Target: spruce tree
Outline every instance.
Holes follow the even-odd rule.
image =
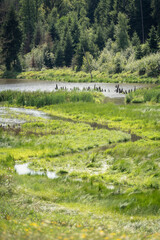
[[[68,68],[71,64],[71,63],[73,55],[73,46],[71,34],[69,31],[67,33],[65,42],[64,47],[64,56],[65,64]]]
[[[71,34],[73,42],[73,46],[75,49],[79,41],[80,35],[80,30],[79,26],[78,21],[76,18],[74,18],[71,25]]]
[[[96,35],[96,41],[95,42],[98,46],[100,51],[104,48],[105,44],[103,31],[101,27],[98,27]]]
[[[149,34],[149,38],[148,41],[149,47],[151,51],[152,52],[156,52],[158,49],[158,38],[156,30],[154,26],[152,26]]]
[[[21,6],[20,11],[22,26],[23,31],[24,53],[26,53],[30,52],[31,48],[31,44],[33,39],[35,27],[36,15],[36,6],[34,1],[32,0],[20,0]]]
[[[61,43],[59,43],[56,50],[55,55],[55,66],[59,67],[63,67],[64,65],[64,53],[62,48]]]
[[[133,34],[132,41],[132,46],[136,46],[135,47],[139,45],[140,45],[140,40],[138,35],[135,31]]]
[[[139,44],[136,46],[135,53],[135,59],[141,59],[143,56],[141,44]]]
[[[115,37],[118,49],[121,50],[121,49],[124,50],[129,46],[129,38],[128,31],[129,27],[128,24],[128,20],[125,14],[124,14],[120,12],[118,15],[118,23],[115,28]]]
[[[17,17],[13,8],[13,6],[8,13],[6,20],[3,26],[2,35],[2,52],[4,60],[5,65],[7,70],[9,70],[11,69],[11,65],[12,63],[17,64],[15,63],[18,57],[18,53],[19,53],[22,41],[22,34],[19,27],[19,23],[17,19]]]
[[[156,21],[158,32],[159,38],[160,36],[160,0],[151,0],[152,15],[155,21]]]

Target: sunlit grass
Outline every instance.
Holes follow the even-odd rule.
[[[21,124],[17,132],[17,126],[0,127],[0,231],[1,239],[61,239],[65,240],[90,239],[97,240],[101,239],[126,240],[148,239],[152,240],[159,239],[160,225],[159,219],[160,209],[160,163],[160,142],[159,133],[160,128],[159,121],[160,117],[159,104],[152,103],[124,105],[76,102],[77,103],[67,103],[45,106],[41,109],[53,117],[49,119],[38,118],[10,111],[6,112],[3,118],[23,119],[25,123]],[[49,179],[45,176],[22,176],[15,173],[14,163],[30,162],[29,168],[46,171],[51,170],[57,173],[58,179]],[[130,132],[142,137],[138,140],[132,143]],[[114,129],[107,129],[107,125]]]

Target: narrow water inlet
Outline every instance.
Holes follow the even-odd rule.
[[[33,170],[28,167],[30,163],[25,163],[21,164],[15,164],[14,168],[17,173],[17,174],[22,175],[35,175],[46,176],[50,179],[53,179],[58,178],[58,177],[54,171],[45,171],[47,172],[41,171],[37,171]]]

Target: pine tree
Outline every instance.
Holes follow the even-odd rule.
[[[71,34],[68,30],[68,33],[67,33],[65,42],[64,47],[64,56],[65,64],[68,68],[71,64],[71,63],[73,55],[73,46]]]
[[[84,54],[83,48],[81,43],[79,43],[77,49],[75,57],[76,58],[75,63],[76,67],[77,66],[76,70],[79,71],[80,71],[81,67],[82,67]]]
[[[51,36],[53,41],[57,40],[58,38],[59,40],[58,32],[56,26],[54,22],[52,22],[49,29],[49,32]]]
[[[12,6],[6,18],[6,20],[3,26],[2,35],[2,52],[4,60],[5,65],[7,70],[10,70],[11,68],[11,64],[17,60],[18,53],[19,53],[22,41],[22,34],[19,27],[19,23],[17,19],[17,17],[13,8]]]
[[[160,38],[160,0],[151,0],[152,15],[156,22],[158,30],[158,34]]]
[[[158,49],[158,38],[156,30],[154,26],[152,26],[150,30],[148,42],[150,50],[152,51],[150,52],[156,52]]]
[[[140,40],[137,33],[135,32],[133,33],[132,42],[132,46],[136,46],[140,45]]]
[[[64,65],[64,53],[60,42],[59,45],[57,47],[55,54],[55,66],[59,67],[63,67]]]
[[[80,30],[78,22],[79,21],[75,18],[74,18],[71,25],[71,34],[73,41],[73,46],[75,49],[79,41],[80,35]]]
[[[121,50],[122,48],[122,50],[126,49],[129,45],[129,38],[128,31],[129,27],[128,24],[128,20],[125,14],[121,13],[119,13],[118,16],[118,24],[116,25],[115,32],[115,37],[118,49]]]
[[[138,44],[136,47],[135,55],[135,59],[141,59],[143,55],[142,53],[142,49],[141,44]]]
[[[95,19],[98,25],[99,25],[103,28],[107,28],[106,27],[108,28],[108,26],[110,19],[109,10],[110,12],[110,4],[111,6],[110,0],[100,0],[100,1],[95,11]]]
[[[105,44],[103,31],[101,27],[98,27],[96,37],[96,41],[95,42],[98,46],[100,51],[104,48]]]
[[[36,16],[36,9],[35,2],[32,0],[21,0],[20,2],[21,4],[20,13],[22,25],[24,41],[24,53],[28,53],[31,49],[31,44],[33,39],[35,26]]]
[[[100,0],[93,0],[95,1],[91,0],[86,0],[88,6],[87,7],[87,16],[90,20],[91,23],[94,23],[94,17],[95,9],[96,9],[98,4]]]

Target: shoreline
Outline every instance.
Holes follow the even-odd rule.
[[[42,81],[42,80],[46,81],[61,82],[75,82],[80,83],[80,82],[107,83],[144,83],[159,84],[160,82],[160,76],[156,77],[149,77],[145,75],[141,76],[138,75],[138,73],[122,72],[123,73],[109,75],[105,72],[93,71],[92,74],[93,75],[92,80],[89,73],[84,72],[80,71],[81,72],[76,72],[72,70],[69,68],[62,68],[58,69],[51,69],[39,71],[28,71],[19,73],[10,71],[11,72],[5,72],[1,71],[0,74],[0,82],[4,80],[8,80],[15,79],[19,81],[23,80],[28,81],[33,80],[38,81]]]

